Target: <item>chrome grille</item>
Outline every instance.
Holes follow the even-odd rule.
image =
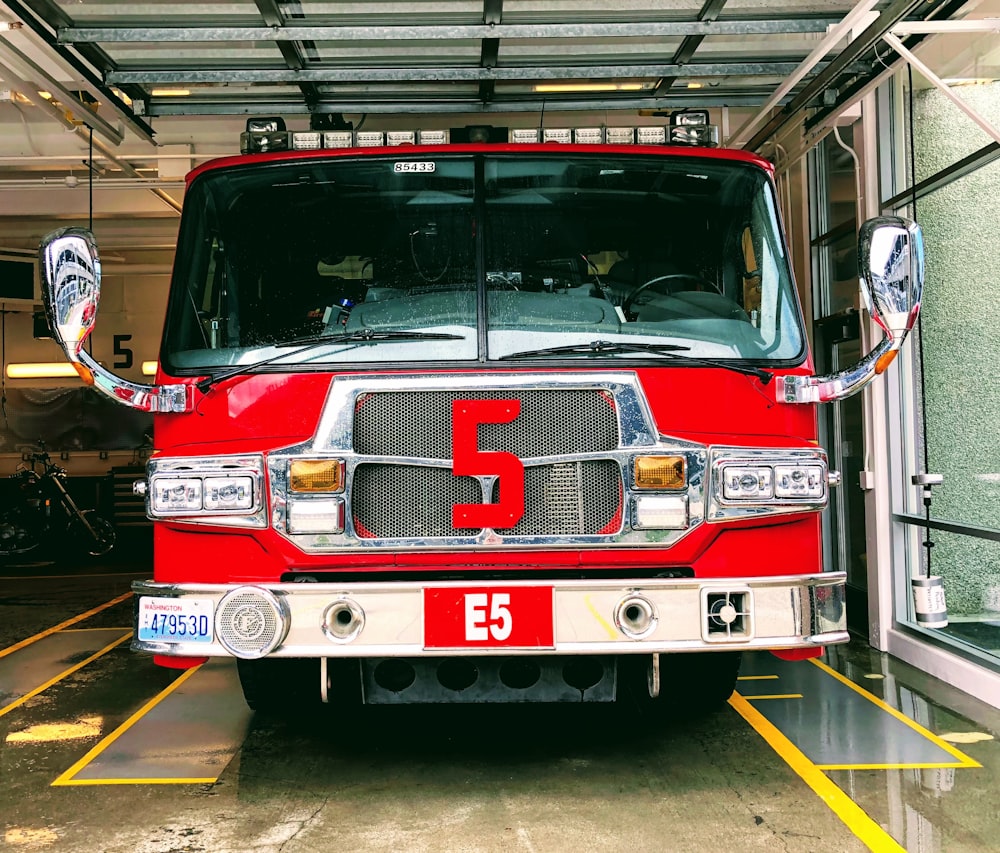
[[[362,464],[355,469],[351,502],[355,531],[360,538],[413,538],[476,535],[479,529],[457,529],[452,527],[452,507],[454,503],[482,503],[482,493],[478,481],[469,477],[454,477],[450,469],[386,464]]]
[[[482,495],[478,482],[470,477],[454,477],[450,469],[411,465],[369,463],[360,465],[355,469],[352,493],[352,514],[357,535],[362,538],[414,538],[477,535],[480,529],[453,528],[452,509],[454,503],[481,503]],[[622,510],[622,483],[618,464],[611,459],[525,467],[525,514],[514,528],[501,531],[507,536],[546,536],[592,534],[618,532]],[[499,488],[495,486],[491,502],[498,502]]]
[[[513,422],[504,424],[484,423],[478,427],[478,447],[480,451],[506,451],[525,459],[576,453],[597,453],[615,450],[619,445],[619,425],[614,401],[610,394],[597,389],[535,390],[512,389],[489,391],[392,391],[364,394],[357,399],[353,428],[354,449],[358,454],[435,459],[452,459],[452,401],[457,400],[521,400],[521,412]]]
[[[525,514],[514,528],[504,532],[510,535],[538,536],[543,535],[581,535],[617,532],[621,521],[622,488],[618,465],[612,460],[595,460],[525,468]],[[491,501],[499,501],[499,490],[495,487]]]

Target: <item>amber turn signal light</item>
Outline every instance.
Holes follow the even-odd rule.
[[[298,459],[291,461],[289,471],[289,486],[292,491],[303,493],[322,493],[339,492],[344,488],[344,461],[334,459],[310,460]]]
[[[672,455],[668,456],[640,456],[635,458],[633,467],[634,485],[636,489],[677,489],[686,487],[686,465],[684,456]]]

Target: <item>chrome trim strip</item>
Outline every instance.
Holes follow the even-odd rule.
[[[554,646],[547,654],[625,654],[686,651],[806,648],[848,641],[844,605],[845,573],[824,573],[802,576],[678,579],[501,581],[494,584],[506,587],[552,586],[554,601]],[[285,640],[272,655],[280,657],[363,657],[539,654],[539,649],[471,648],[452,650],[425,650],[423,643],[423,589],[428,588],[491,588],[491,583],[472,580],[457,582],[292,583],[256,585],[280,598],[287,607],[291,620]],[[753,636],[706,641],[702,634],[705,617],[704,598],[729,591],[753,591]],[[136,596],[213,598],[217,603],[230,590],[247,584],[167,584],[138,580],[132,584]],[[615,613],[623,598],[646,598],[655,612],[655,628],[640,638],[630,638],[615,627]],[[333,603],[353,602],[364,614],[364,623],[352,640],[334,642],[324,630],[324,617]],[[222,645],[132,641],[132,649],[163,654],[189,656],[227,656]]]

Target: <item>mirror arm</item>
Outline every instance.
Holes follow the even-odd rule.
[[[131,382],[112,373],[96,361],[84,348],[75,358],[67,351],[67,355],[76,365],[78,371],[85,382],[119,403],[141,411],[156,413],[181,413],[194,411],[194,386],[182,384],[170,385],[147,385]]]
[[[840,401],[860,391],[889,365],[901,347],[903,335],[895,339],[886,337],[869,353],[857,363],[836,373],[819,376],[784,375],[776,377],[775,392],[777,401],[783,403],[819,403]]]

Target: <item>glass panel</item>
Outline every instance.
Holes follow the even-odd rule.
[[[848,224],[855,237],[857,230],[856,218],[858,191],[855,160],[847,148],[854,149],[854,125],[836,129],[846,147],[840,145],[832,135],[824,139],[819,148],[819,154],[823,161],[823,173],[826,177],[826,190],[818,201],[818,213],[817,232],[821,235]],[[850,273],[857,287],[856,258]],[[841,277],[835,275],[835,281]]]
[[[711,358],[764,360],[796,358],[802,349],[801,327],[770,185],[762,171],[748,165],[681,158],[574,157],[489,160],[486,165],[489,357],[501,358],[553,347],[584,347],[583,356],[637,358],[636,345],[671,345],[682,355]],[[586,350],[595,340],[628,346],[624,352]]]
[[[819,303],[822,307],[822,316],[827,316],[858,308],[860,294],[857,263],[857,232],[853,230],[840,237],[818,245],[819,259],[823,267],[822,276],[825,286]]]
[[[923,401],[929,470],[944,475],[944,484],[933,491],[933,516],[1000,529],[1000,386],[995,332],[1000,326],[1000,259],[995,248],[995,223],[1000,220],[1000,163],[992,164],[929,195],[918,203],[919,218],[925,234],[928,262],[921,321],[923,360]]]
[[[285,165],[261,165],[210,173],[195,181],[187,195],[164,349],[166,363],[183,368],[244,364],[275,358],[282,364],[373,361],[422,361],[476,357],[475,242],[472,223],[473,167],[471,159],[441,159],[433,163],[402,158],[360,162],[302,161]],[[380,335],[414,332],[409,339],[336,342],[303,348],[294,341],[353,332]]]
[[[931,530],[932,550],[931,574],[942,578],[948,614],[948,626],[939,630],[945,635],[984,651],[994,654],[1000,653],[1000,543],[975,537]],[[912,599],[907,607],[907,621],[917,623]]]

